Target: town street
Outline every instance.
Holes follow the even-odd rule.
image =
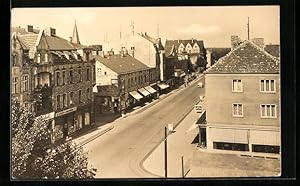
[[[153,178],[156,176],[146,171],[142,166],[142,163],[146,156],[150,154],[161,142],[164,136],[164,127],[168,124],[178,125],[191,110],[199,100],[199,96],[204,94],[204,88],[197,87],[198,82],[203,81],[203,76],[187,87],[179,90],[164,98],[160,98],[160,100],[146,109],[141,109],[135,113],[119,120],[114,123],[114,129],[85,145],[84,147],[88,152],[89,162],[93,167],[98,168],[96,178]]]

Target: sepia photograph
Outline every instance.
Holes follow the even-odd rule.
[[[148,178],[159,179],[174,178],[178,179],[201,178],[274,178],[282,176],[281,113],[281,84],[280,9],[280,5],[248,6],[179,6],[125,7],[97,7],[11,8],[10,48],[11,124],[11,180],[38,180]]]

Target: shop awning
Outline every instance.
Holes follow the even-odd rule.
[[[156,90],[150,86],[148,86],[144,88],[146,89],[146,90],[152,94],[156,92]]]
[[[141,96],[137,91],[133,91],[128,93],[137,100],[139,100],[143,98],[142,94]]]
[[[137,90],[143,95],[146,96],[150,95],[150,93],[146,90],[144,88],[141,88]]]
[[[157,85],[162,89],[165,89],[169,87],[170,86],[164,83],[160,83],[160,84]]]
[[[252,144],[263,145],[267,145],[280,146],[280,132],[278,131],[266,131],[250,130],[250,143]]]
[[[235,129],[231,129],[215,128],[211,128],[211,133],[212,141],[216,142],[220,142],[235,143],[248,144],[247,131],[248,130]]]
[[[58,52],[52,51],[50,51],[51,53],[60,57],[61,56]]]

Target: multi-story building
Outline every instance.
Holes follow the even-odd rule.
[[[280,77],[279,60],[266,52],[261,48],[255,44],[249,41],[243,41],[237,45],[225,56],[207,70],[205,75],[206,93],[206,124],[202,125],[200,130],[206,131],[207,148],[211,150],[222,150],[237,151],[250,154],[265,153],[280,153],[280,121],[281,117],[280,110]]]
[[[12,59],[16,61],[15,56],[21,60],[21,54],[23,53],[22,64],[27,67],[19,70],[22,75],[22,81],[24,85],[24,92],[28,91],[30,98],[24,100],[21,95],[20,101],[25,104],[27,100],[32,103],[33,109],[37,116],[43,117],[51,121],[52,137],[53,141],[57,140],[70,135],[86,126],[92,125],[94,121],[93,106],[93,98],[92,89],[95,82],[95,62],[90,60],[91,52],[90,48],[86,48],[78,43],[72,43],[56,35],[56,30],[51,28],[35,32],[32,26],[28,26],[27,32],[22,34],[13,34],[13,46]],[[28,70],[28,78],[23,78],[27,72]],[[16,71],[13,64],[13,71]],[[13,75],[13,78],[18,76]],[[76,31],[77,29],[75,24]]]
[[[134,106],[136,103],[140,103],[142,101],[150,101],[151,99],[156,97],[156,90],[150,86],[155,84],[157,80],[156,72],[155,68],[151,68],[146,65],[135,58],[125,53],[118,54],[104,55],[102,52],[102,55],[96,55],[92,56],[96,61],[96,83],[97,89],[95,93],[95,103],[97,111],[102,112],[107,111],[120,112],[125,110],[130,107]]]

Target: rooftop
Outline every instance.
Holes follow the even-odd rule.
[[[138,71],[150,69],[146,65],[134,58],[129,55],[124,55],[124,58],[122,55],[118,54],[114,55],[113,55],[102,57],[98,55],[93,55],[92,58],[95,58],[96,61],[98,61],[104,65],[118,74],[123,74]]]
[[[270,45],[265,45],[265,46],[264,50],[270,54],[275,57],[279,57],[280,55],[280,45],[276,44],[268,44]]]
[[[194,39],[190,39],[188,40],[166,40],[165,47],[165,51],[167,56],[171,55],[172,49],[172,48],[177,49],[178,49],[178,48],[181,43],[186,47],[186,46],[189,42],[193,47],[194,43],[197,43],[200,48],[204,48],[204,42],[201,40]]]
[[[225,56],[219,59],[218,62],[211,66],[211,68],[206,71],[209,74],[223,74],[227,73],[234,74],[244,73],[255,74],[270,74],[279,73],[279,60],[272,56],[262,49],[257,46],[253,43],[249,41],[243,41],[240,45],[230,52]]]

